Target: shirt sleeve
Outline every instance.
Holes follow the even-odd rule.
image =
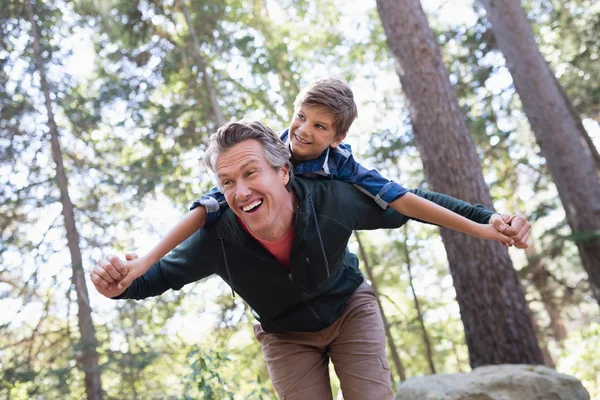
[[[332,178],[341,180],[354,185],[361,191],[373,199],[381,208],[386,209],[390,203],[402,197],[408,191],[398,183],[383,177],[376,169],[368,170],[357,162],[352,155],[350,146],[341,144],[345,147],[341,150],[349,152],[347,157],[333,157],[336,164],[336,174],[332,174]],[[340,149],[335,150],[340,151]]]
[[[472,221],[483,224],[487,224],[492,215],[496,213],[495,211],[491,210],[480,204],[473,205],[469,203],[444,194],[426,190],[418,189],[411,189],[410,192],[434,203],[466,218]],[[429,223],[415,218],[410,218],[420,222]]]
[[[114,299],[141,299],[159,295],[170,289],[179,290],[186,284],[197,281],[211,275],[215,272],[215,266],[220,253],[215,254],[216,249],[220,249],[215,234],[211,234],[204,228],[196,232],[170,253],[155,264],[143,275],[132,282],[131,286],[122,294]]]
[[[217,221],[221,214],[224,209],[228,207],[228,205],[222,192],[220,192],[218,188],[214,187],[209,193],[204,195],[199,199],[194,202],[190,208],[192,210],[200,206],[204,206],[206,209],[206,215],[205,228],[213,224]]]
[[[337,208],[344,210],[352,210],[352,212],[342,213],[342,218],[346,220],[347,226],[354,230],[366,230],[390,228],[398,228],[405,224],[410,218],[420,222],[426,222],[417,219],[408,217],[399,213],[389,206],[385,211],[374,205],[371,201],[350,186],[344,185],[338,185],[336,192]],[[411,192],[477,223],[487,224],[490,218],[495,212],[479,204],[474,206],[468,203],[440,193],[418,189],[413,189]]]

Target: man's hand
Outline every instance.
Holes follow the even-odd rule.
[[[111,298],[120,295],[125,291],[126,287],[120,288],[118,286],[119,282],[128,274],[127,268],[123,265],[123,261],[114,255],[110,255],[103,259],[99,260],[97,264],[90,273],[90,278],[95,287],[98,292],[106,297]],[[132,257],[133,255],[127,253],[126,258]],[[137,259],[137,254],[133,256]]]
[[[515,215],[505,215],[495,214],[491,216],[489,223],[493,225],[497,230],[507,236],[511,237],[514,241],[514,246],[521,249],[525,249],[529,246],[528,242],[531,229],[531,224],[527,220],[525,216],[519,214]]]

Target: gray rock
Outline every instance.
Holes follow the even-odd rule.
[[[545,366],[523,365],[491,365],[477,368],[469,373],[438,375],[411,378],[399,385],[396,400],[590,400],[589,394],[579,380],[557,372]]]

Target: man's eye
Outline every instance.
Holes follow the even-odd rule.
[[[231,184],[231,181],[230,180],[227,180],[223,181],[222,185],[225,186],[227,186]]]

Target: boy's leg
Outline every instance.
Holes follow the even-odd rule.
[[[280,333],[265,333],[257,323],[254,327],[254,332],[257,339],[261,344],[271,380],[280,399],[293,400],[332,400],[332,394],[328,370],[329,358],[325,351],[325,346],[319,333],[296,332]]]
[[[349,300],[343,313],[338,320],[330,328],[336,329],[335,338],[328,348],[328,353],[331,358],[340,381],[341,387],[345,400],[372,399],[394,399],[392,388],[389,365],[386,354],[386,340],[380,308],[377,303],[374,290],[367,284],[363,283]]]

